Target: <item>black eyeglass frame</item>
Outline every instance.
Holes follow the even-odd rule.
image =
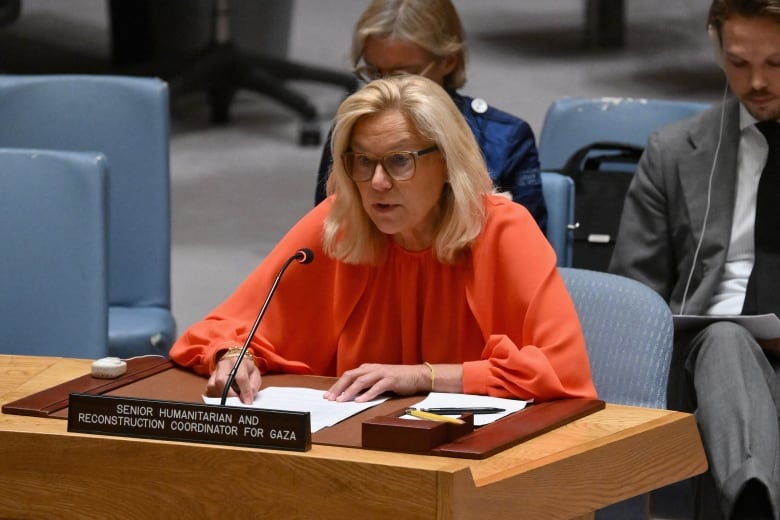
[[[416,173],[416,163],[418,158],[429,154],[439,150],[439,146],[435,144],[426,148],[415,151],[395,151],[386,153],[379,157],[373,157],[364,153],[346,152],[342,154],[342,161],[346,172],[354,182],[367,182],[372,180],[376,172],[376,167],[378,163],[382,164],[383,169],[387,174],[391,178],[395,181],[404,181],[412,179]],[[388,168],[385,162],[386,158],[401,154],[408,154],[412,159],[413,164],[411,174],[407,177],[397,177],[391,172],[392,168]],[[369,159],[374,163],[367,178],[361,179],[356,178],[353,172],[352,159],[358,156],[362,156]]]

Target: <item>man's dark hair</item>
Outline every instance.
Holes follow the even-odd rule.
[[[711,5],[708,18],[708,27],[715,30],[720,38],[722,35],[722,30],[724,22],[733,16],[739,16],[748,18],[761,17],[772,17],[776,22],[780,23],[780,0],[714,0]]]

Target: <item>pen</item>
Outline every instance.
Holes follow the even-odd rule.
[[[463,420],[459,419],[436,414],[426,411],[411,408],[406,410],[406,414],[414,416],[423,419],[444,422],[448,422],[456,424],[466,424]]]
[[[461,414],[465,413],[480,414],[492,414],[505,412],[505,409],[493,407],[454,407],[450,408],[425,408],[420,410],[430,413],[447,415],[450,414]]]

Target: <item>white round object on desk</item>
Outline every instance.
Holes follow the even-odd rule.
[[[93,377],[107,379],[116,378],[126,373],[127,369],[127,365],[126,362],[117,357],[107,357],[96,360],[92,363],[91,374]]]

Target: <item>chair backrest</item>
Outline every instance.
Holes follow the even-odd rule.
[[[557,255],[557,266],[562,267],[571,267],[573,259],[573,226],[575,225],[574,208],[575,186],[573,181],[570,177],[551,172],[541,172],[543,193],[548,213],[546,232],[547,237]]]
[[[106,156],[109,166],[109,347],[112,355],[123,357],[152,353],[166,353],[175,338],[175,323],[170,308],[170,248],[169,111],[168,87],[163,81],[151,78],[87,75],[0,75],[0,147],[8,147],[101,152]]]
[[[46,355],[94,358],[104,357],[107,353],[108,289],[107,257],[108,223],[108,183],[106,158],[100,154],[34,150],[0,149],[0,300],[0,353]]]
[[[170,309],[169,107],[167,85],[158,79],[110,76],[70,75],[0,75],[0,146],[78,151],[99,151],[107,157],[110,169],[110,303],[128,306],[153,305]]]
[[[574,268],[559,268],[560,272],[577,309],[585,337],[594,383],[601,399],[612,403],[659,408],[666,408],[666,388],[673,341],[673,321],[670,309],[664,300],[652,289],[634,280],[613,274]]]
[[[584,146],[597,141],[616,141],[641,146],[645,146],[650,135],[653,131],[673,122],[696,114],[708,108],[710,104],[687,101],[650,99],[567,97],[556,100],[547,110],[543,124],[538,147],[540,164],[543,170],[560,170],[572,154]]]

